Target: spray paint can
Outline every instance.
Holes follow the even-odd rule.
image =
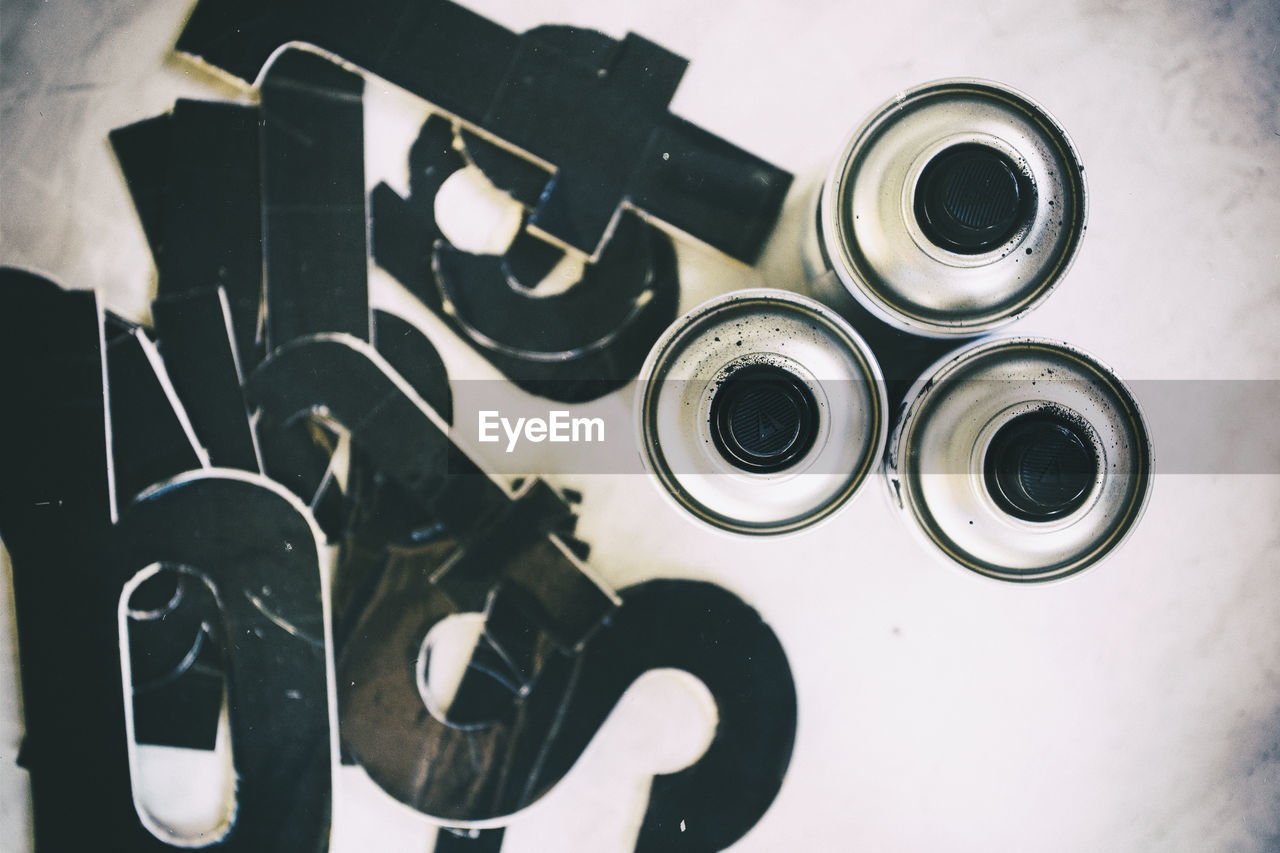
[[[1052,116],[1027,96],[994,82],[952,78],[925,84],[901,93],[878,109],[851,135],[820,188],[803,252],[807,273],[817,281],[814,295],[844,309],[839,297],[851,296],[858,308],[879,322],[913,335],[954,340],[983,334],[1022,316],[1043,301],[1066,272],[1078,250],[1086,223],[1086,185],[1076,146]]]
[[[850,499],[881,460],[887,431],[887,411],[882,378],[873,354],[856,332],[834,312],[812,299],[779,289],[742,290],[707,302],[678,319],[655,344],[642,371],[637,396],[641,454],[647,470],[675,503],[698,519],[721,530],[750,535],[780,534],[804,528],[830,516]]]
[[[889,443],[886,472],[892,499],[929,541],[957,563],[982,574],[1007,581],[1041,581],[1064,577],[1094,564],[1126,538],[1139,519],[1150,494],[1153,454],[1146,422],[1133,396],[1112,371],[1094,358],[1067,344],[1032,338],[994,338],[968,345],[935,365],[911,389]]]

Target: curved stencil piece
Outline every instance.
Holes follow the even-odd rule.
[[[186,475],[141,495],[112,527],[114,507],[103,359],[103,314],[92,292],[66,291],[32,273],[4,268],[0,273],[0,350],[7,368],[0,376],[0,393],[16,407],[0,446],[0,531],[13,562],[14,595],[21,646],[26,732],[22,758],[31,775],[34,826],[38,850],[123,849],[141,851],[175,849],[148,830],[132,800],[123,658],[126,624],[121,597],[140,571],[157,563],[189,566],[213,584],[228,633],[228,686],[239,805],[233,828],[214,845],[219,849],[317,851],[327,848],[330,783],[329,721],[322,604],[315,531],[303,509],[263,477],[213,468]]]
[[[797,710],[794,683],[784,648],[756,610],[728,590],[711,583],[672,579],[646,582],[620,591],[623,602],[605,630],[584,650],[575,679],[575,691],[547,753],[545,775],[550,778],[568,769],[630,684],[647,670],[670,667],[688,672],[703,682],[717,704],[718,722],[713,741],[697,763],[675,773],[655,777],[636,849],[640,853],[674,850],[707,853],[727,848],[758,822],[776,797],[788,767],[794,742]]]
[[[567,774],[628,687],[649,669],[681,668],[704,682],[716,703],[719,719],[714,740],[703,757],[685,770],[655,778],[637,850],[721,851],[755,825],[776,796],[791,756],[797,718],[794,684],[782,645],[754,609],[718,585],[682,580],[651,581],[620,592],[622,604],[575,658],[553,653],[544,641],[530,649],[538,676],[501,709],[490,703],[491,719],[482,725],[450,722],[429,711],[416,679],[417,657],[428,632],[457,610],[441,591],[412,583],[447,551],[447,543],[396,554],[379,601],[355,631],[337,666],[344,741],[375,781],[393,796],[438,819],[455,823],[504,818],[536,802]]]
[[[142,570],[154,564],[182,566],[202,576],[214,590],[226,639],[226,674],[232,755],[236,774],[236,808],[230,829],[211,849],[313,851],[327,849],[331,784],[329,706],[324,612],[318,553],[321,538],[307,512],[279,486],[259,476],[226,469],[213,469],[182,476],[140,497],[122,516],[110,537],[96,623],[103,633],[123,644],[116,605],[122,589]],[[116,816],[116,844],[132,836],[142,850],[156,841],[130,806],[128,816]],[[127,791],[129,767],[120,765],[123,749],[103,743],[113,753],[99,766]],[[126,716],[120,689],[104,698],[103,711],[122,722]],[[123,724],[117,741],[123,744]]]
[[[425,507],[430,507],[444,484],[452,449],[443,422],[369,344],[345,334],[325,334],[298,338],[272,352],[247,380],[246,392],[251,408],[258,411],[260,436],[281,430],[302,416],[320,411],[349,430],[353,440],[376,465],[406,488]]]
[[[526,204],[531,190],[528,162],[464,129],[459,133],[466,159],[453,146],[453,129],[446,119],[433,115],[424,125],[409,154],[410,196],[403,199],[384,183],[374,189],[369,203],[373,220],[373,255],[377,261],[517,385],[532,393],[568,403],[592,400],[618,388],[634,377],[653,342],[675,317],[679,292],[675,253],[670,238],[631,210],[622,210],[611,224],[610,234],[592,262],[585,264],[578,280],[554,296],[534,291],[564,253],[528,231],[529,217],[503,255],[473,254],[454,247],[445,238],[435,218],[434,200],[446,179],[472,161],[498,186]]]

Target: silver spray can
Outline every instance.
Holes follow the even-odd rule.
[[[777,534],[797,530],[827,518],[849,500],[880,462],[888,428],[883,382],[876,360],[858,334],[836,314],[812,299],[782,290],[743,290],[709,301],[678,319],[655,344],[642,371],[637,396],[641,454],[646,468],[674,503],[704,523],[738,534]]]
[[[1025,314],[1045,299],[1069,267],[1080,245],[1086,223],[1086,189],[1083,171],[1075,146],[1053,116],[1025,95],[993,82],[950,78],[925,84],[897,95],[874,113],[852,134],[818,192],[812,227],[805,234],[804,259],[817,296],[836,305],[846,292],[870,316],[898,330],[932,338],[964,338],[986,333]]]
[[[968,569],[1006,581],[1041,581],[1064,577],[1094,564],[1118,545],[1136,525],[1151,490],[1153,457],[1147,425],[1134,397],[1112,371],[1094,358],[1067,344],[1032,338],[994,338],[968,345],[935,365],[911,389],[889,444],[886,471],[891,498],[932,545]]]

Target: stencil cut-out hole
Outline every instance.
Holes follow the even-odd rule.
[[[221,840],[231,830],[236,806],[234,758],[231,749],[225,679],[197,661],[209,634],[206,622],[217,613],[217,598],[207,580],[187,567],[155,563],[138,573],[122,590],[118,612],[121,647],[122,688],[126,709],[127,747],[134,804],[143,825],[160,840],[178,847],[203,847]],[[149,744],[139,741],[139,725],[153,729],[169,714],[206,721],[217,730],[212,735],[213,749],[197,749]],[[205,688],[214,683],[216,687],[185,694],[175,688],[178,678],[199,679]],[[161,664],[167,671],[161,677],[137,667],[156,658],[177,660],[176,665]],[[182,705],[194,695],[198,701],[208,698],[210,707],[193,709]],[[139,642],[147,648],[133,648]]]
[[[522,206],[488,180],[480,169],[474,166],[468,166],[454,173],[444,181],[434,200],[434,208],[437,225],[447,240],[458,249],[471,253],[496,255],[505,253],[522,225],[524,214]]]
[[[456,728],[481,728],[491,724],[504,714],[519,693],[519,686],[504,665],[501,654],[484,636],[485,616],[480,613],[453,614],[438,623],[425,636],[417,662],[416,675],[419,694],[428,710],[436,719]],[[458,713],[455,704],[459,689],[468,675],[479,679],[483,695],[479,703],[473,701],[465,716]]]

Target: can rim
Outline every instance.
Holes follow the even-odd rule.
[[[722,294],[698,305],[681,315],[655,342],[644,362],[635,396],[635,434],[643,467],[667,502],[700,524],[722,534],[777,537],[792,535],[825,522],[846,507],[883,460],[889,432],[885,383],[881,369],[870,348],[852,325],[819,301],[792,291],[775,288],[749,288]],[[802,310],[819,319],[849,342],[857,360],[867,372],[866,381],[876,389],[870,396],[872,411],[869,420],[874,433],[856,471],[850,472],[842,489],[828,499],[817,511],[773,523],[738,522],[693,500],[684,501],[678,496],[686,491],[679,486],[678,477],[665,466],[652,421],[656,408],[654,401],[659,381],[655,374],[675,343],[706,317],[726,307],[751,302],[775,305],[781,303]]]
[[[875,109],[846,139],[822,183],[817,204],[817,245],[824,265],[834,270],[845,289],[874,317],[894,327],[929,338],[958,338],[988,332],[1017,320],[1041,304],[1057,288],[1075,261],[1088,224],[1088,186],[1078,147],[1059,121],[1041,104],[1018,89],[987,79],[975,77],[948,77],[929,81],[898,92]],[[984,316],[974,320],[940,321],[909,312],[884,297],[857,263],[845,237],[853,232],[848,212],[840,202],[851,164],[888,122],[909,103],[950,90],[975,92],[1014,105],[1045,131],[1045,139],[1061,152],[1061,159],[1070,170],[1070,183],[1078,189],[1074,213],[1069,230],[1071,234],[1042,285],[1018,303],[1012,311]]]
[[[928,368],[909,388],[890,436],[884,460],[885,494],[897,513],[909,516],[907,524],[932,552],[947,558],[948,564],[1000,582],[1041,583],[1063,580],[1094,566],[1113,554],[1128,540],[1146,513],[1154,489],[1155,451],[1148,420],[1140,403],[1110,365],[1084,349],[1064,341],[1045,337],[1009,335],[980,339],[943,356]],[[917,424],[920,411],[932,395],[934,388],[944,385],[949,375],[967,363],[993,350],[1026,345],[1039,347],[1071,357],[1109,385],[1117,401],[1128,411],[1136,447],[1134,477],[1141,483],[1136,499],[1120,509],[1124,517],[1114,524],[1110,532],[1083,551],[1059,563],[1039,569],[1010,569],[982,561],[934,535],[921,517],[917,496],[907,486],[902,465],[905,446]]]

